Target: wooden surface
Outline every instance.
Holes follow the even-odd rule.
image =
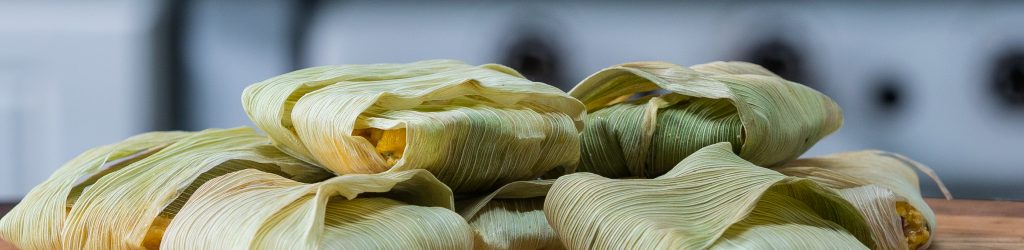
[[[927,201],[937,215],[938,230],[931,249],[1024,249],[1024,202],[989,201],[967,200],[954,200],[928,199]]]
[[[931,249],[1024,249],[1024,202],[987,201],[969,200],[954,200],[928,199],[928,203],[936,213],[939,226]],[[0,204],[0,217],[11,207]],[[0,240],[0,249],[13,249],[10,245]]]
[[[0,218],[7,214],[8,211],[13,208],[14,204],[10,203],[4,203],[0,202]],[[16,249],[14,248],[15,247],[6,242],[2,239],[0,239],[0,250]]]

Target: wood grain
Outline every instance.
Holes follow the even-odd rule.
[[[932,209],[936,212],[938,227],[932,249],[1024,249],[1024,202],[965,200],[954,200],[928,199],[927,201]]]
[[[1024,202],[965,200],[955,200],[926,199],[937,215],[938,224],[932,249],[1024,249]],[[0,240],[0,250],[14,249],[12,245]],[[0,216],[2,216],[4,208],[11,208],[0,203]]]

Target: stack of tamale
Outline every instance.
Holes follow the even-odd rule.
[[[196,132],[152,132],[89,150],[68,162],[26,196],[0,223],[0,239],[22,249],[659,249],[751,248],[804,249],[927,249],[936,226],[935,216],[921,196],[915,169],[935,177],[928,168],[897,154],[871,150],[800,159],[800,155],[842,125],[841,109],[829,97],[746,62],[717,62],[689,67],[662,62],[637,62],[611,66],[588,77],[569,93],[527,79],[509,67],[493,64],[474,66],[455,61],[437,60],[416,63],[325,66],[298,70],[251,85],[241,95],[245,111],[264,135],[250,128],[212,129]]]

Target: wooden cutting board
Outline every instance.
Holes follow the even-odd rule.
[[[927,201],[936,213],[939,226],[931,249],[1024,249],[1024,202],[989,201],[969,200],[954,200],[928,199]],[[14,247],[0,239],[0,249],[5,250]],[[7,211],[0,207],[0,214]]]

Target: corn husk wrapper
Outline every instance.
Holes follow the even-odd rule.
[[[90,149],[64,164],[47,179],[31,190],[16,207],[0,220],[0,238],[21,249],[61,249],[61,235],[67,215],[69,204],[73,204],[84,188],[106,174],[153,154],[160,149],[191,134],[184,132],[153,132],[138,135],[117,143]]]
[[[612,178],[632,176],[650,178],[663,174],[688,155],[705,146],[720,142],[730,142],[740,157],[760,166],[776,166],[798,157],[820,139],[838,129],[842,124],[841,109],[830,98],[808,87],[780,78],[758,65],[740,62],[716,62],[694,66],[689,68],[664,62],[634,62],[609,67],[589,76],[569,93],[583,102],[589,113],[581,141],[582,158],[578,171],[589,172]],[[646,96],[636,96],[647,92],[654,92]]]
[[[213,179],[196,191],[168,227],[161,247],[168,249],[431,249],[469,249],[472,245],[472,232],[466,221],[453,211],[452,192],[424,169],[368,175],[356,174],[335,177],[322,182],[306,184],[254,170],[244,170]]]
[[[59,208],[54,205],[46,205],[46,211],[53,210],[45,220],[50,222],[42,224],[28,224],[12,225],[11,229],[44,235],[50,235],[51,230],[59,230],[57,239],[48,236],[41,241],[49,245],[43,249],[120,249],[157,248],[164,227],[174,216],[195,189],[213,177],[244,169],[258,169],[303,181],[317,181],[331,177],[330,173],[304,163],[287,155],[273,147],[264,137],[247,128],[210,130],[194,133],[155,133],[133,138],[124,143],[116,144],[112,155],[120,155],[139,148],[151,147],[120,164],[82,175],[75,171],[78,158],[58,172],[37,189],[48,194],[28,198],[18,206],[36,207],[38,202],[51,202],[55,200],[44,195],[67,197]],[[85,179],[69,188],[52,189],[46,184],[63,181],[71,178]],[[40,244],[34,242],[15,242],[20,247],[31,249]],[[25,219],[24,214],[16,214],[8,217]],[[60,227],[54,227],[58,217],[62,218]]]
[[[510,183],[489,194],[483,196],[463,199],[458,202],[456,208],[460,215],[467,220],[474,230],[474,249],[563,249],[561,244],[545,217],[543,209],[545,196],[555,180],[535,180],[533,181],[521,181]]]
[[[308,68],[278,76],[250,86],[243,93],[243,106],[254,123],[268,134],[277,146],[293,156],[326,168],[338,174],[370,173],[426,168],[457,193],[485,193],[512,181],[533,179],[555,168],[571,170],[579,158],[578,132],[582,129],[584,108],[578,101],[552,86],[527,80],[510,68],[493,64],[474,66],[455,61],[437,60],[403,64],[345,65]],[[366,130],[405,131],[400,138],[382,140],[375,146],[367,137],[353,134]],[[402,150],[383,154],[380,143],[401,144]],[[392,162],[393,156],[401,156]]]
[[[915,169],[923,172],[936,182],[947,199],[953,198],[931,169],[904,156],[888,152],[873,150],[864,150],[796,160],[774,169],[786,175],[802,177],[814,180],[824,186],[836,189],[845,198],[858,207],[872,227],[873,234],[878,243],[878,249],[907,249],[907,240],[903,233],[901,218],[897,213],[896,201],[906,202],[923,215],[931,232],[937,227],[935,215],[921,195],[918,178]],[[929,237],[928,241],[921,248],[927,248],[935,237]]]
[[[719,143],[701,149],[686,158],[669,172],[655,179],[609,179],[590,173],[578,173],[560,177],[551,188],[545,201],[546,218],[566,247],[570,249],[691,249],[714,248],[779,249],[861,249],[874,246],[870,230],[864,219],[854,207],[837,194],[807,179],[785,176],[774,171],[754,165],[735,155],[729,143]]]

